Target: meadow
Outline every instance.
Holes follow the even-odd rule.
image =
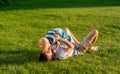
[[[120,1],[118,0],[50,0],[17,0],[12,0],[10,4],[2,5],[0,5],[0,74],[119,74],[120,72],[120,18]],[[41,50],[38,45],[39,39],[44,36],[45,36],[48,31],[56,27],[65,28],[65,27],[69,28],[76,37],[78,40],[82,40],[92,29],[97,29],[99,32],[99,36],[98,40],[95,45],[99,46],[100,47],[100,51],[87,54],[87,53],[81,56],[76,56],[63,60],[55,60],[47,62],[40,62],[38,59],[39,53],[40,55]]]

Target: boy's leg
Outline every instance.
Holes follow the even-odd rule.
[[[96,41],[98,38],[98,30],[95,29],[91,31],[79,44],[81,46],[86,50],[90,48],[92,45],[93,47],[93,45]]]
[[[74,40],[71,42],[79,43],[79,42],[76,38],[68,28],[65,28],[64,30],[67,36],[72,36],[70,37]]]

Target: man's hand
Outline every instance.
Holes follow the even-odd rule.
[[[61,38],[60,35],[55,33],[53,36],[54,36],[56,40],[59,40]]]

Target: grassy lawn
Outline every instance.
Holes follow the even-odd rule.
[[[11,4],[10,5],[6,5],[0,6],[0,74],[119,74],[120,72],[120,19],[120,1],[118,0],[51,0],[53,1],[46,0],[40,1],[42,0],[13,0]],[[39,62],[38,59],[39,54],[41,50],[38,46],[38,42],[41,37],[45,36],[46,32],[57,27],[63,28],[67,27],[71,30],[78,40],[82,40],[88,33],[90,30],[95,29],[95,28],[99,30],[99,38],[96,44],[94,45],[97,45],[102,49],[98,52],[94,52],[89,54],[85,54],[81,56],[77,56],[71,57],[65,60],[55,60],[48,62]]]

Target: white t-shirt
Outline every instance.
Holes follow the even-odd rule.
[[[65,45],[60,45],[55,54],[53,57],[55,59],[65,59],[72,56],[79,55],[80,53],[78,49],[77,50],[76,45],[69,55],[66,53],[66,50],[67,46]]]

